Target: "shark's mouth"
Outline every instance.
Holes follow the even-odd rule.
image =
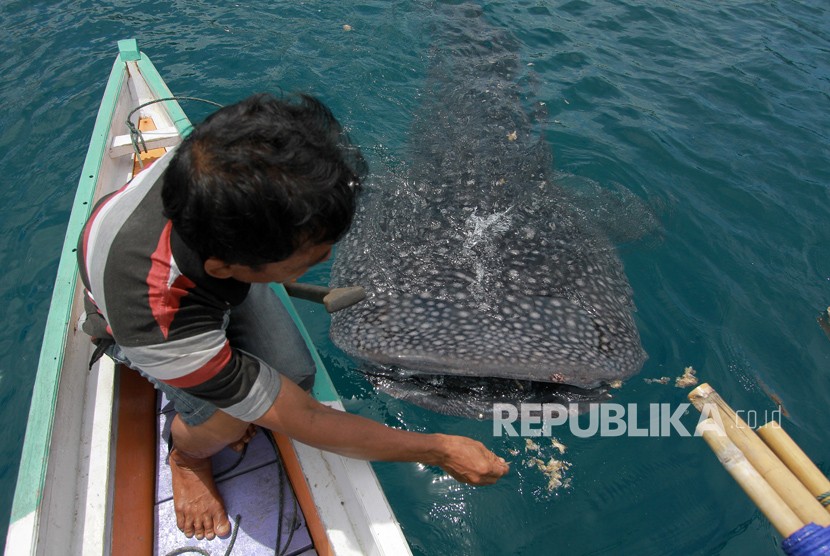
[[[501,378],[415,373],[394,368],[373,367],[363,370],[371,384],[377,389],[394,397],[443,414],[478,419],[488,419],[492,417],[494,404],[510,404],[516,406],[523,404],[560,404],[563,410],[571,413],[584,411],[588,404],[606,401],[611,398],[607,384],[590,390],[566,384]]]

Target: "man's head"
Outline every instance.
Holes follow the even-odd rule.
[[[165,213],[184,242],[199,254],[211,274],[223,276],[223,271],[211,272],[210,262],[239,267],[252,267],[254,271],[305,253],[311,258],[323,257],[323,250],[341,238],[350,227],[355,209],[355,201],[366,166],[360,153],[328,109],[313,97],[301,95],[285,100],[262,94],[218,110],[197,127],[179,147],[165,172],[162,194]]]

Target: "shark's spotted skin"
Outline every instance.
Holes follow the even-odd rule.
[[[486,25],[475,7],[449,7],[437,42],[423,107],[414,119],[406,171],[374,179],[366,186],[352,231],[338,248],[332,274],[332,286],[362,284],[369,294],[367,300],[334,315],[330,332],[335,343],[354,357],[383,368],[459,377],[490,377],[572,385],[588,389],[638,373],[646,357],[633,321],[631,292],[620,261],[608,239],[567,201],[568,197],[553,181],[550,148],[535,135],[517,86],[517,47],[509,35]]]

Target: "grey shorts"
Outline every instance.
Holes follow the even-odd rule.
[[[303,338],[283,304],[268,284],[252,284],[249,294],[243,303],[231,310],[226,330],[226,334],[232,346],[258,358],[307,391],[313,386],[316,366]],[[174,404],[174,408],[183,422],[190,426],[197,426],[203,423],[217,411],[218,407],[147,375],[138,370],[146,378]],[[116,362],[134,368],[117,344],[109,347],[105,352]]]

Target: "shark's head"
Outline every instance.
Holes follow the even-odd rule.
[[[631,291],[615,252],[602,235],[588,229],[562,206],[541,212],[538,206],[524,206],[517,197],[508,209],[481,214],[479,208],[459,207],[456,212],[446,211],[439,227],[419,219],[417,212],[392,208],[378,213],[371,190],[360,210],[354,231],[337,251],[332,284],[359,283],[368,289],[368,299],[333,316],[331,334],[335,343],[351,355],[367,363],[376,385],[398,396],[440,410],[440,392],[478,392],[482,400],[507,396],[513,399],[563,400],[588,395],[581,389],[595,389],[637,374],[646,358],[632,315]]]

